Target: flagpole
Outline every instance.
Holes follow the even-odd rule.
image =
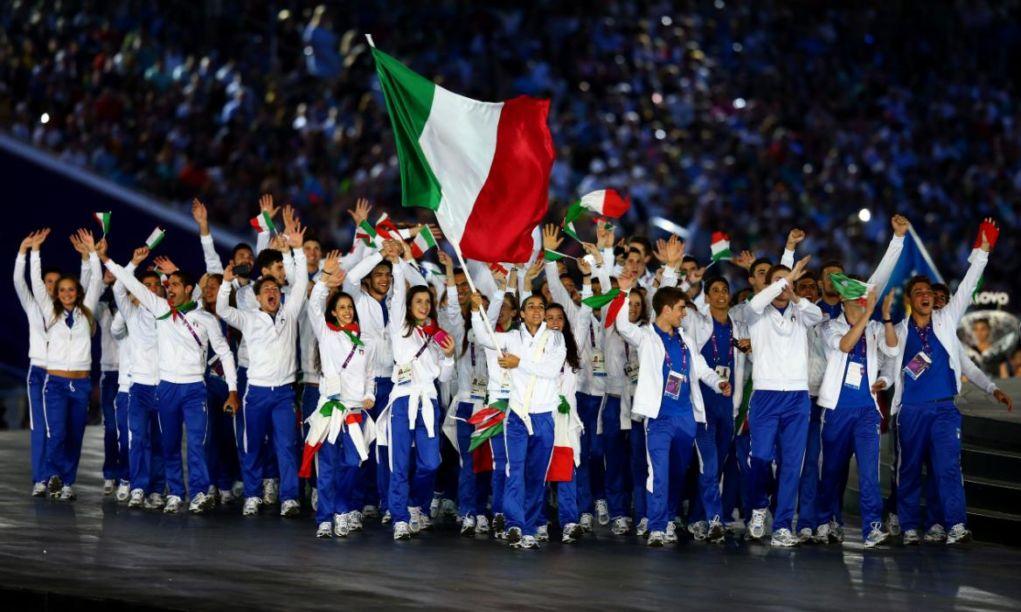
[[[465,275],[470,288],[473,295],[478,292],[471,276],[467,265],[459,247],[456,243],[449,241],[454,251]],[[487,331],[492,339],[494,345],[500,358],[504,356],[503,352],[500,348],[495,335],[495,331],[492,327],[487,315],[480,304],[478,309]]]

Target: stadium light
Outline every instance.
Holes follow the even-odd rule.
[[[40,123],[45,125],[46,124],[50,121],[50,114],[43,112],[40,118]]]
[[[867,208],[861,208],[858,213],[858,219],[863,223],[868,223],[871,219],[871,211]]]

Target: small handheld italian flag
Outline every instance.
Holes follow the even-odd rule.
[[[472,415],[466,422],[475,426],[475,431],[471,434],[469,452],[473,452],[486,441],[503,431],[508,409],[508,400],[500,400]]]
[[[424,225],[412,243],[411,248],[413,257],[417,259],[422,257],[425,253],[437,245],[436,241],[428,225]]]
[[[162,241],[165,236],[165,230],[157,226],[149,235],[145,242],[150,251],[154,250]]]
[[[250,225],[259,232],[269,232],[276,233],[279,231],[272,219],[268,211],[262,211],[260,214],[250,220]]]
[[[873,285],[865,282],[850,278],[841,273],[830,273],[830,279],[837,293],[845,300],[857,300],[864,299]]]
[[[582,303],[588,306],[594,310],[599,310],[605,306],[609,305],[606,317],[604,319],[604,327],[608,328],[612,327],[620,310],[624,306],[625,298],[625,294],[615,287],[609,291],[582,299]]]
[[[726,233],[717,231],[712,233],[711,242],[711,259],[713,263],[726,260],[730,260],[733,256],[731,251],[729,237]]]
[[[554,431],[554,444],[553,453],[548,467],[546,479],[547,482],[571,482],[575,465],[575,453],[571,444],[570,429],[570,406],[566,398],[561,394],[555,418]]]
[[[558,261],[562,259],[567,259],[576,260],[576,258],[554,250],[548,249],[544,249],[544,258],[546,262],[554,262]]]
[[[101,228],[103,237],[106,237],[110,227],[110,222],[112,214],[111,210],[106,212],[95,212],[94,216]]]
[[[614,218],[619,218],[630,209],[630,200],[621,196],[618,192],[612,189],[604,189],[591,192],[583,196],[579,203],[581,207],[603,217]]]

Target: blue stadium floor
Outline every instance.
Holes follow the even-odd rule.
[[[550,543],[540,551],[514,551],[492,542],[470,541],[443,530],[397,545],[377,524],[345,540],[316,540],[312,519],[286,520],[269,513],[244,521],[237,510],[204,517],[160,515],[128,510],[100,494],[101,430],[90,426],[81,471],[79,499],[73,506],[29,497],[26,431],[0,432],[0,593],[6,609],[80,608],[102,605],[107,609],[305,609],[435,607],[478,610],[492,608],[567,609],[651,609],[751,607],[830,609],[946,607],[1017,610],[1021,604],[1021,549],[974,543],[964,548],[892,546],[864,553],[856,529],[843,547],[806,547],[790,551],[732,541],[722,546],[690,542],[650,551],[632,538],[614,538],[604,531],[572,548]]]

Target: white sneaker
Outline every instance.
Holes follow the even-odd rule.
[[[329,538],[333,536],[332,526],[330,522],[320,522],[316,534],[316,538]]]
[[[630,529],[630,523],[626,517],[621,516],[614,519],[611,528],[611,534],[618,536],[623,536],[629,533]]]
[[[204,493],[200,492],[193,497],[189,506],[189,512],[196,514],[202,514],[212,509],[214,502],[213,498]]]
[[[143,506],[145,500],[144,497],[144,493],[142,489],[133,489],[130,494],[130,499],[128,503],[128,508],[139,508]]]
[[[282,502],[281,507],[280,514],[282,517],[291,518],[297,517],[300,513],[300,503],[296,500],[290,499]]]
[[[761,540],[765,535],[765,531],[766,509],[756,509],[752,511],[752,516],[748,531],[749,537],[754,540]]]
[[[61,488],[59,496],[59,500],[69,502],[76,500],[77,496],[72,486],[69,485],[65,485]]]
[[[400,521],[394,524],[393,537],[395,541],[403,540],[407,540],[411,538],[411,532],[408,522]]]
[[[459,513],[457,505],[454,500],[448,499],[442,499],[440,503],[440,516],[452,520],[459,518]]]
[[[610,518],[607,501],[604,499],[600,499],[595,502],[595,506],[596,514],[599,525],[605,526],[609,524]]]
[[[839,544],[843,543],[845,536],[844,530],[841,524],[832,518],[828,525],[828,538],[830,543]]]
[[[536,534],[534,537],[537,541],[544,542],[549,541],[548,524],[537,526],[536,530]]]
[[[904,545],[916,545],[920,543],[921,539],[917,530],[913,529],[909,529],[904,531],[903,532],[902,541]]]
[[[412,535],[418,534],[423,528],[423,522],[427,519],[419,507],[409,508],[410,520],[408,524],[409,529]]]
[[[276,479],[263,479],[263,503],[267,505],[272,505],[278,503],[279,499],[279,481]]]
[[[636,535],[642,537],[648,535],[648,528],[649,522],[647,517],[643,517],[639,522],[636,528]]]
[[[121,480],[117,488],[115,497],[118,502],[122,503],[128,501],[130,494],[130,484],[126,481]]]
[[[44,482],[38,482],[33,485],[32,494],[33,497],[42,497],[46,495],[47,491],[47,484]]]
[[[338,537],[346,537],[350,532],[350,525],[347,514],[334,514],[333,533]]]
[[[722,542],[725,540],[726,529],[725,528],[718,516],[713,518],[709,523],[707,534],[706,536],[708,540],[715,543]]]
[[[864,541],[864,548],[872,548],[886,541],[889,536],[888,532],[882,531],[882,522],[871,522],[871,528],[868,535]]]
[[[263,502],[262,498],[253,496],[245,499],[242,512],[243,516],[255,516],[259,513],[259,509]]]
[[[103,485],[103,495],[106,496],[113,494],[116,486],[116,480],[112,479],[105,479]]]
[[[389,524],[392,520],[392,516],[389,510],[387,510],[383,515],[381,518],[381,524],[384,525]]]
[[[829,532],[830,534],[830,529],[828,524],[821,524],[817,529],[813,541],[817,544],[830,544]]]
[[[362,521],[362,512],[355,510],[347,513],[348,521],[350,527],[350,531],[353,532],[362,530],[363,526]]]
[[[564,544],[574,544],[581,536],[583,531],[578,523],[568,523],[563,528],[562,538],[561,542]]]
[[[708,523],[705,521],[699,521],[689,524],[688,531],[696,541],[703,541],[706,539],[708,530]]]
[[[160,493],[154,492],[149,495],[144,504],[144,509],[158,511],[166,504],[163,495]]]
[[[474,516],[468,515],[461,518],[461,522],[460,535],[467,537],[474,537],[476,524]]]
[[[317,488],[312,488],[310,497],[310,501],[313,512],[316,512],[318,509],[318,492]]]
[[[972,536],[971,532],[967,529],[963,523],[958,523],[953,526],[947,534],[946,544],[951,545],[963,543],[970,541]]]
[[[180,511],[183,504],[182,498],[176,495],[168,495],[163,511],[166,514],[174,514]]]
[[[928,543],[943,543],[947,541],[948,537],[946,531],[942,525],[938,524],[935,524],[927,530],[924,537],[924,541]]]
[[[797,535],[799,542],[803,544],[814,541],[814,537],[813,530],[808,527],[804,527],[799,530]]]
[[[894,513],[891,513],[888,518],[888,531],[889,535],[895,537],[901,534],[901,527],[898,515]]]
[[[798,538],[794,536],[790,530],[786,528],[780,528],[773,532],[771,540],[771,546],[778,547],[789,548],[798,546],[799,542]]]
[[[520,542],[523,536],[520,527],[510,527],[506,533],[506,541],[512,546],[514,546]]]
[[[649,535],[647,542],[648,547],[663,547],[665,540],[665,536],[664,532],[660,531],[652,531]],[[674,524],[672,523],[668,523],[668,526]]]
[[[490,527],[488,519],[484,514],[480,514],[475,517],[475,534],[484,536],[489,534],[490,530]]]
[[[379,518],[379,511],[376,505],[365,505],[362,510],[362,514],[365,519],[372,519]]]
[[[667,543],[676,543],[678,540],[676,523],[672,521],[667,523],[666,529],[664,535],[664,541]]]
[[[580,517],[579,523],[585,532],[591,532],[593,528],[593,521],[594,523],[593,515],[589,513],[582,513]]]
[[[511,545],[518,548],[523,549],[539,549],[538,539],[534,536],[526,535],[521,538],[521,540],[515,545]]]

